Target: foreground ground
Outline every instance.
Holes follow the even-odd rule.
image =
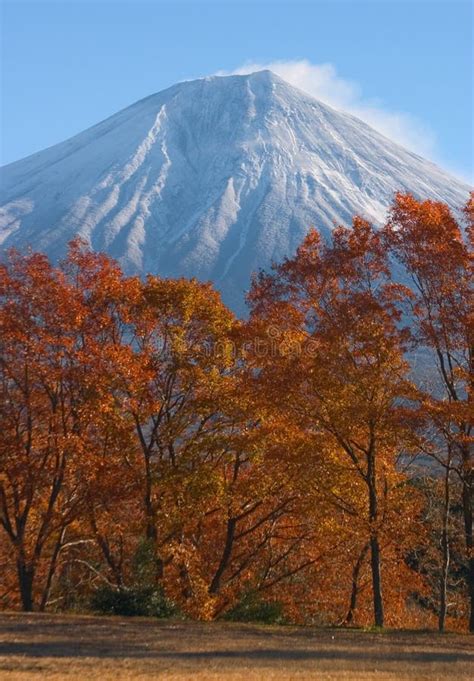
[[[474,678],[474,637],[463,635],[404,632],[370,633],[359,631],[265,626],[224,623],[161,622],[143,618],[128,619],[99,617],[4,614],[0,615],[0,680],[7,681],[33,679],[105,681],[130,679],[203,680],[288,681],[293,679],[336,680],[356,681],[360,679],[405,680],[423,680],[452,679],[458,681]]]

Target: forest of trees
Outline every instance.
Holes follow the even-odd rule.
[[[473,465],[472,411],[473,387],[472,245],[474,233],[474,194],[458,218],[444,204],[396,195],[385,227],[378,230],[360,217],[324,236],[312,229],[293,257],[256,276],[248,296],[249,318],[237,320],[211,285],[194,280],[126,277],[114,261],[74,240],[63,263],[54,267],[42,253],[10,253],[0,266],[0,608],[124,611],[158,614],[177,612],[196,618],[269,616],[299,623],[404,627],[432,627],[474,630]]]

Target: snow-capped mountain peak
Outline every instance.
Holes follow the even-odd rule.
[[[0,247],[31,247],[47,252],[54,260],[64,253],[68,241],[79,233],[95,250],[103,250],[118,258],[127,272],[193,276],[215,282],[227,302],[240,312],[251,272],[293,252],[311,225],[326,231],[338,223],[348,223],[355,212],[381,224],[395,191],[407,190],[422,198],[440,199],[457,209],[466,200],[469,187],[434,165],[388,140],[358,119],[330,108],[266,70],[243,76],[216,76],[182,82],[140,101],[70,139],[0,169]]]

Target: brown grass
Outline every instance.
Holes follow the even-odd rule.
[[[474,638],[467,635],[418,632],[398,632],[372,633],[353,630],[323,630],[310,628],[265,626],[229,623],[160,622],[143,618],[128,619],[99,617],[2,613],[0,617],[0,680],[9,681],[40,680],[122,681],[126,679],[203,680],[255,681],[260,680],[284,681],[311,679],[319,681],[357,681],[361,679],[427,681],[450,679],[460,681],[474,678]]]

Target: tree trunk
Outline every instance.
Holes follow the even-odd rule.
[[[376,478],[375,455],[374,445],[372,445],[369,450],[367,458],[367,480],[369,495],[370,551],[371,572],[372,580],[374,623],[376,627],[384,627],[384,613],[382,589],[381,566],[381,554],[378,533],[378,504]]]
[[[353,620],[355,611],[357,604],[357,599],[359,591],[359,586],[358,584],[360,571],[369,548],[369,542],[363,548],[358,557],[353,569],[352,576],[352,584],[350,602],[347,614],[346,615],[342,622],[342,626],[351,624]]]
[[[209,594],[217,594],[219,590],[222,576],[229,562],[231,557],[235,533],[236,519],[231,517],[227,520],[226,538],[222,556],[218,567],[211,582],[209,589]]]
[[[442,560],[442,565],[440,577],[440,600],[438,620],[438,628],[440,632],[444,632],[447,610],[447,587],[450,558],[449,535],[450,494],[450,484],[449,480],[450,474],[450,459],[449,457],[445,475],[444,496],[444,503],[441,542]]]
[[[380,548],[377,535],[375,534],[370,538],[371,560],[372,584],[373,590],[374,625],[380,627],[384,627],[384,612],[382,590]]]
[[[474,632],[474,552],[473,529],[473,512],[472,503],[474,480],[474,475],[470,471],[463,481],[462,499],[464,524],[466,553],[467,559],[467,572],[466,579],[468,590],[468,595],[470,607],[469,628],[469,632]]]
[[[35,571],[33,566],[20,557],[17,560],[17,571],[23,612],[29,612],[33,611],[33,584]]]
[[[46,607],[50,594],[52,584],[55,573],[56,572],[57,560],[62,547],[66,528],[63,528],[57,540],[49,565],[47,577],[39,607],[40,612],[44,611]]]
[[[469,632],[474,633],[474,557],[470,556],[468,564],[468,579],[470,592],[469,596],[470,602]],[[471,543],[471,553],[473,551]]]
[[[158,552],[158,536],[155,519],[148,517],[146,524],[146,538],[152,547],[155,570],[155,580],[157,583],[163,578],[164,568],[164,563]]]
[[[110,548],[109,542],[106,536],[102,535],[99,531],[94,514],[93,510],[91,510],[89,518],[90,518],[91,527],[94,533],[95,540],[101,550],[104,557],[112,572],[116,586],[120,589],[123,585],[122,568],[122,562],[121,558],[117,562]]]
[[[164,566],[163,561],[160,557],[158,551],[158,534],[155,510],[152,499],[152,475],[150,461],[150,454],[145,454],[145,486],[144,503],[146,519],[146,526],[145,528],[146,538],[150,543],[153,548],[155,569],[155,579],[157,583],[163,578]]]
[[[138,414],[134,414],[136,430],[142,449],[144,460],[144,482],[145,486],[143,499],[145,518],[145,536],[153,548],[154,553],[155,573],[155,579],[157,583],[162,579],[164,570],[164,562],[160,557],[158,551],[158,534],[155,509],[153,501],[153,479],[151,462],[153,438],[146,440],[143,431]],[[156,434],[156,425],[152,432]]]

